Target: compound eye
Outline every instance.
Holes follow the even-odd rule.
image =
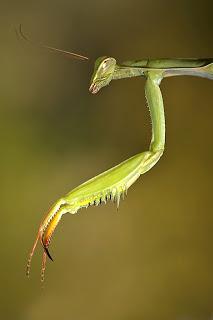
[[[102,65],[103,69],[106,69],[107,65],[108,67],[109,60],[105,59],[107,60],[104,60]]]

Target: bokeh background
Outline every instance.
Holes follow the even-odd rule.
[[[81,210],[77,215],[65,215],[56,231],[51,246],[54,263],[48,261],[45,284],[43,289],[40,282],[41,249],[39,245],[33,260],[30,280],[25,277],[26,261],[40,222],[50,205],[61,196],[82,182],[148,147],[151,133],[149,114],[144,97],[144,79],[135,78],[113,82],[96,96],[89,95],[88,88],[95,58],[102,55],[111,55],[119,61],[149,57],[213,57],[213,44],[212,1],[160,0],[108,0],[96,1],[68,0],[52,1],[48,0],[26,1],[1,1],[0,24],[1,84],[0,88],[1,198],[1,263],[0,318],[22,320],[50,319],[97,320],[170,320],[208,320],[213,318],[212,181],[213,144],[212,140],[213,100],[212,81],[190,77],[168,78],[161,84],[165,105],[167,129],[165,154],[156,167],[138,180],[130,190],[118,213],[113,204]],[[89,62],[74,61],[53,53],[38,49],[16,39],[14,29],[21,22],[25,31],[34,40],[67,50],[71,50],[90,56]]]

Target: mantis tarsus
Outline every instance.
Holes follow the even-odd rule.
[[[130,186],[138,179],[140,175],[151,169],[158,161],[164,152],[165,138],[165,122],[163,101],[161,92],[159,86],[163,78],[167,77],[185,75],[195,76],[213,79],[213,58],[203,59],[147,59],[125,62],[118,65],[115,59],[111,57],[103,56],[96,60],[93,73],[90,84],[89,91],[95,95],[102,87],[108,85],[113,80],[142,76],[146,78],[145,87],[145,93],[152,123],[152,136],[150,145],[148,151],[142,152],[132,157],[112,168],[98,175],[82,184],[55,202],[48,212],[45,218],[39,227],[38,234],[30,254],[27,265],[27,276],[29,276],[30,270],[31,260],[39,240],[44,250],[42,262],[41,279],[43,282],[47,256],[53,260],[49,252],[49,247],[52,235],[63,214],[68,213],[75,214],[79,209],[94,205],[105,203],[109,200],[115,201],[119,207],[120,198],[123,198]],[[47,46],[42,47],[65,54],[75,58],[86,60],[89,58],[81,55]],[[19,34],[26,40],[29,40],[23,34],[20,26]]]

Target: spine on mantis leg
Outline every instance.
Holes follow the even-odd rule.
[[[77,187],[56,202],[49,211],[43,222],[41,223],[35,243],[29,257],[27,268],[27,274],[29,276],[31,260],[38,241],[40,241],[44,250],[42,264],[42,270],[41,277],[43,282],[46,260],[46,255],[52,260],[48,249],[52,235],[63,214],[68,213],[76,214],[79,209],[94,205],[105,203],[109,200],[115,201],[119,207],[120,197],[124,197],[129,187],[138,179],[140,175],[151,169],[159,159],[163,153],[165,140],[165,123],[162,97],[159,86],[161,79],[161,73],[151,72],[146,73],[147,78],[145,87],[145,91],[152,122],[152,137],[149,150],[138,154],[130,158],[116,166],[98,175]]]

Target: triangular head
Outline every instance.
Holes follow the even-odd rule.
[[[115,69],[116,65],[116,61],[115,59],[111,57],[104,56],[98,58],[95,63],[94,70],[91,80],[90,85],[89,91],[94,94],[95,94],[103,87],[109,84],[113,78],[113,76]]]

